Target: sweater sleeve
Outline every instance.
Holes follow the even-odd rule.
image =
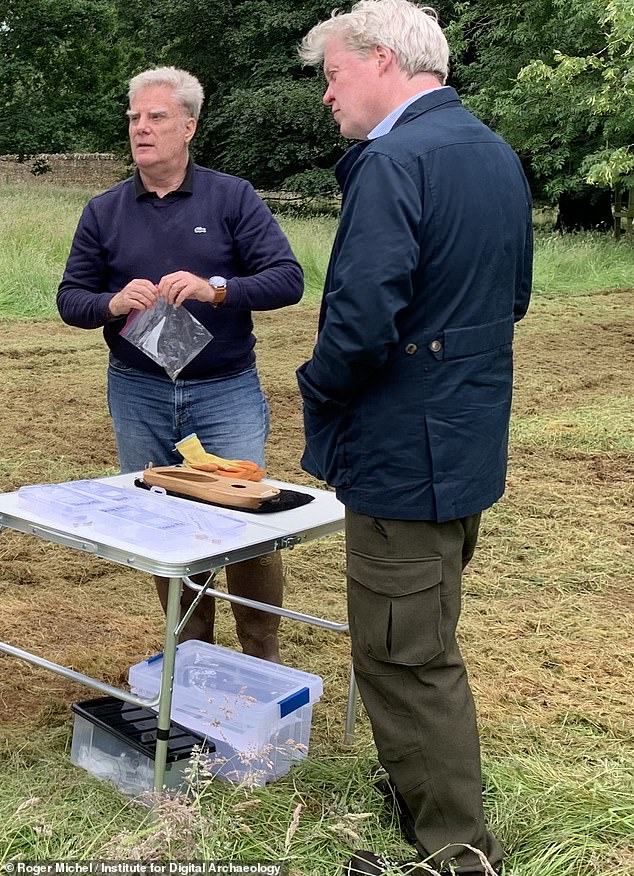
[[[86,329],[102,327],[109,320],[108,305],[114,293],[102,291],[105,285],[105,255],[100,242],[98,225],[91,202],[84,209],[76,230],[62,280],[57,293],[57,306],[61,317],[67,324]]]
[[[291,249],[289,242],[269,209],[248,182],[240,180],[236,193],[232,230],[235,249],[240,266],[240,275],[229,280],[226,303],[222,307],[260,311],[271,310],[297,303],[303,295],[303,272]]]

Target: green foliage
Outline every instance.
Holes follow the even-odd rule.
[[[195,143],[195,156],[204,164],[249,178],[256,187],[267,189],[288,189],[288,178],[310,170],[331,168],[346,147],[321,104],[323,84],[312,69],[303,70],[295,50],[301,38],[319,19],[329,16],[331,3],[305,2],[298,5],[287,0],[243,0],[232,5],[220,0],[174,0],[158,22],[164,47],[163,61],[188,68],[201,79],[207,96]],[[303,190],[311,195],[323,193],[322,175],[315,189],[309,190],[316,177],[305,177]]]
[[[634,4],[629,0],[594,0],[590,2],[537,0],[529,6],[518,7],[504,1],[495,3],[460,4],[458,17],[450,28],[457,50],[456,76],[464,82],[467,101],[474,111],[489,121],[524,157],[544,194],[554,202],[562,192],[582,191],[587,182],[604,188],[633,185],[634,100],[631,70],[634,39]]]
[[[601,75],[601,85],[597,95],[592,97],[590,104],[591,112],[604,120],[604,143],[601,148],[586,156],[582,165],[582,170],[588,182],[598,185],[618,186],[634,190],[634,80],[632,74],[634,62],[634,5],[631,0],[609,0],[606,12],[601,22],[606,31],[606,48],[598,60],[598,69]]]
[[[256,181],[257,186],[265,189],[288,188],[287,178],[309,169],[313,175],[304,179],[303,193],[316,194],[323,192],[324,176],[318,178],[314,173],[315,167],[325,169],[333,164],[342,148],[335,139],[332,122],[320,108],[320,89],[317,79],[281,80],[256,88],[237,88],[232,91],[225,106],[206,129],[217,132],[216,142],[223,144],[220,162],[229,171]],[[330,190],[334,189],[332,173],[327,176]],[[315,184],[318,189],[311,189],[311,184]]]
[[[111,148],[122,140],[124,133],[122,108],[125,78],[123,71],[127,62],[127,49],[117,37],[118,27],[117,8],[111,0],[9,0],[2,13],[3,26],[0,32],[0,152],[26,154],[39,152],[100,151]]]
[[[290,176],[286,181],[286,186],[289,191],[295,192],[306,197],[331,197],[336,196],[339,192],[339,188],[333,171],[324,169],[314,168]]]
[[[184,65],[202,79],[210,100],[216,93],[225,94],[234,88],[264,85],[273,78],[285,77],[298,78],[303,75],[295,47],[305,32],[320,19],[330,15],[331,3],[312,0],[297,3],[292,0],[237,0],[233,4],[222,0],[172,0],[160,6],[160,14],[155,20],[155,36],[164,46],[163,59],[171,63]]]
[[[38,152],[127,150],[124,114],[128,77],[152,65],[168,63],[190,70],[202,80],[207,97],[194,146],[194,157],[206,165],[248,177],[258,188],[296,190],[314,197],[333,190],[331,170],[346,146],[321,104],[322,78],[317,71],[301,68],[296,47],[309,28],[330,15],[332,0],[162,0],[150,6],[140,0],[3,0],[0,23],[0,152],[30,155]],[[536,195],[554,202],[564,192],[580,192],[586,184],[607,188],[634,186],[634,111],[632,67],[634,48],[634,3],[630,0],[537,0],[520,6],[508,0],[444,0],[439,6],[452,50],[452,78],[469,107],[508,140],[522,156]]]

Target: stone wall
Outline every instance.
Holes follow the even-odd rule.
[[[129,174],[125,162],[108,153],[79,154],[41,154],[29,156],[22,159],[15,155],[0,155],[0,183],[22,183],[37,184],[78,185],[97,188],[105,188],[112,185]]]

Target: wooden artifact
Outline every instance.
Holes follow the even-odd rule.
[[[229,507],[252,509],[258,509],[262,503],[279,495],[280,490],[270,485],[236,478],[220,477],[211,472],[193,470],[177,466],[166,466],[164,467],[150,467],[143,472],[143,481],[152,486],[161,487],[168,491],[184,496],[200,499]]]

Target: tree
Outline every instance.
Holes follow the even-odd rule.
[[[629,35],[625,33],[628,18],[616,16],[621,0],[611,0],[599,23],[606,28],[604,44],[598,51],[584,55],[573,55],[555,51],[551,62],[533,61],[520,70],[516,83],[509,93],[505,117],[516,129],[526,131],[532,122],[543,121],[530,136],[532,164],[536,171],[548,180],[545,189],[554,195],[587,183],[612,188],[623,181],[631,185],[634,160],[632,145],[634,138],[634,122],[632,74],[632,31],[634,27],[634,5],[629,4]],[[547,127],[542,123],[546,118],[552,123]]]
[[[577,197],[576,203],[604,203],[603,216],[609,220],[609,189],[618,184],[632,186],[634,125],[632,66],[634,35],[634,5],[631,0],[555,0],[539,0],[515,12],[507,2],[468,4],[462,7],[452,27],[458,50],[456,77],[472,80],[466,88],[467,102],[511,143],[523,157],[538,193],[550,200],[562,203],[564,194]],[[595,214],[589,221],[594,224],[601,218]]]
[[[0,132],[0,152],[24,154],[39,152],[104,151],[122,145],[125,137],[125,119],[123,112],[127,71],[134,48],[121,39],[119,9],[114,0],[6,0],[0,12]]]
[[[232,4],[222,0],[172,0],[157,22],[164,44],[162,60],[186,68],[198,76],[205,88],[206,100],[194,146],[194,153],[199,161],[227,172],[245,176],[257,187],[281,189],[304,184],[309,191],[335,186],[331,168],[346,148],[321,101],[322,82],[314,70],[302,68],[295,49],[301,38],[314,23],[330,15],[330,2],[292,2],[288,0],[240,0]],[[315,175],[315,166],[323,172]]]
[[[295,190],[310,181],[310,194],[318,194],[320,189],[333,189],[336,184],[331,170],[343,147],[333,127],[332,119],[320,110],[321,85],[315,78],[298,80],[278,78],[274,83],[251,89],[239,88],[232,90],[223,109],[208,121],[207,133],[213,130],[213,141],[222,144],[219,160],[220,164],[232,172],[256,181],[258,186],[265,189],[288,188]],[[319,179],[311,172],[316,168],[330,171]]]

